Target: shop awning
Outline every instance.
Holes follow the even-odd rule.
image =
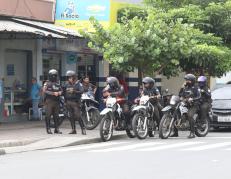
[[[0,20],[0,32],[6,32],[25,33],[29,33],[44,37],[62,38],[66,38],[70,37],[75,38],[82,37],[77,32],[64,28],[57,26],[54,25],[54,24],[39,22],[34,21],[11,18],[12,19],[8,19]]]

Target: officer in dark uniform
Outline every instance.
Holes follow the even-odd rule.
[[[109,95],[114,97],[118,97],[125,98],[125,92],[123,86],[120,85],[118,79],[115,77],[107,77],[107,81],[106,79],[107,86],[103,89],[103,97],[108,97]]]
[[[204,123],[205,123],[205,121],[208,116],[207,116],[210,109],[212,105],[211,92],[207,85],[207,78],[204,76],[200,76],[197,81],[198,83],[199,90],[201,94],[201,103],[200,108],[201,118],[201,122]]]
[[[83,135],[86,135],[86,132],[84,124],[81,118],[80,103],[81,95],[83,92],[83,88],[81,83],[77,80],[77,76],[75,72],[73,71],[68,71],[67,70],[66,75],[68,79],[64,87],[64,94],[66,101],[67,108],[70,113],[71,113],[70,120],[72,131],[68,134],[76,134],[76,121],[80,121],[79,122],[82,132]]]
[[[193,101],[196,99],[200,98],[200,93],[198,88],[195,84],[196,80],[196,77],[192,74],[187,74],[184,79],[185,79],[185,82],[180,90],[179,95],[180,97],[187,98],[192,102]],[[189,134],[188,138],[195,138],[195,126],[194,117],[193,119],[194,114],[198,111],[198,105],[195,103],[193,103],[193,105],[189,107],[188,114],[187,116],[190,124],[190,136]],[[172,137],[178,137],[178,131],[175,127],[174,134],[173,133]]]
[[[144,77],[142,81],[143,85],[143,91],[141,93],[142,97],[144,95],[150,96],[148,97],[151,97],[150,101],[154,107],[154,116],[157,121],[158,126],[159,128],[160,118],[160,112],[162,109],[162,107],[159,101],[161,97],[160,93],[157,87],[155,87],[155,80],[153,78],[149,77]]]
[[[119,99],[121,99],[120,104],[126,119],[130,119],[130,107],[128,103],[127,104],[126,95],[123,86],[119,84],[118,78],[110,76],[112,77],[107,77],[106,84],[107,82],[107,86],[103,89],[103,97],[106,98],[109,96],[115,97]]]
[[[60,85],[57,81],[58,74],[57,70],[53,69],[49,71],[48,76],[49,74],[49,79],[48,81],[44,83],[43,91],[45,95],[45,101],[46,119],[46,129],[48,134],[52,134],[50,127],[50,124],[51,116],[53,116],[55,128],[54,133],[61,134],[61,133],[59,130],[58,123],[59,111],[59,107],[60,97],[62,94],[62,89]]]

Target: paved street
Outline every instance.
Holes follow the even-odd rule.
[[[156,138],[148,138],[147,140],[129,139],[114,140],[106,143],[98,143],[38,151],[1,156],[0,168],[1,176],[4,176],[4,179],[13,178],[22,179],[33,178],[38,179],[43,178],[50,179],[83,178],[120,179],[135,178],[182,179],[204,178],[215,179],[219,178],[226,179],[230,179],[231,174],[229,173],[231,153],[231,133],[225,130],[215,132],[211,132],[207,138],[197,138],[190,140],[186,139],[186,134],[181,134],[181,137],[164,140]]]

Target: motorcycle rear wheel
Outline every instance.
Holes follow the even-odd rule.
[[[208,118],[206,119],[204,124],[201,123],[199,117],[198,117],[196,121],[196,126],[197,126],[195,130],[195,133],[197,137],[204,137],[208,134],[210,127],[210,123]]]
[[[85,126],[87,130],[92,130],[96,128],[100,122],[100,112],[96,109],[92,109],[88,111],[89,116],[89,120],[88,122],[86,111],[83,115],[82,113],[82,118],[84,125]]]
[[[140,139],[144,139],[147,138],[148,132],[148,123],[147,121],[145,126],[144,122],[145,120],[145,116],[139,113],[137,114],[135,114],[132,120],[132,124],[133,132],[134,132],[136,137]]]
[[[111,129],[110,128],[111,123],[113,123],[113,121],[109,114],[106,114],[102,119],[100,123],[100,136],[103,142],[109,141],[111,138],[113,134],[113,125]]]

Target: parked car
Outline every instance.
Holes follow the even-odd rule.
[[[220,88],[216,89],[212,92],[212,97],[213,101],[212,106],[212,115],[211,124],[210,124],[213,128],[217,129],[220,127],[231,127],[231,86],[230,84],[226,84],[226,85]]]

